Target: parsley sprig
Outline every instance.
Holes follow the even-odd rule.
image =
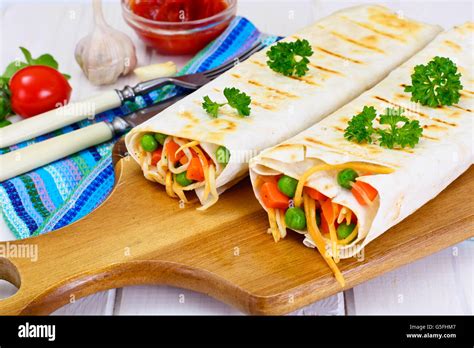
[[[359,143],[365,142],[370,143],[372,142],[372,134],[374,133],[374,129],[372,125],[373,120],[376,118],[376,111],[374,107],[370,106],[371,107],[364,106],[363,111],[357,115],[352,118],[348,123],[348,127],[346,128],[344,136],[349,140]]]
[[[202,105],[203,109],[212,117],[217,119],[219,108],[225,105],[228,105],[236,110],[241,117],[245,117],[250,115],[251,108],[250,107],[251,99],[248,95],[236,88],[225,88],[223,93],[226,99],[227,99],[227,103],[218,103],[210,99],[209,96],[204,96]]]
[[[418,65],[414,67],[414,72],[411,76],[412,82],[412,86],[406,86],[404,90],[412,93],[411,101],[418,102],[425,106],[436,107],[444,105],[448,106],[458,102],[460,98],[460,91],[463,87],[460,81],[461,74],[457,72],[457,66],[449,58],[436,56],[426,65]]]
[[[273,70],[286,76],[296,76],[300,77],[305,75],[308,70],[308,65],[309,61],[307,57],[311,57],[313,53],[310,43],[305,39],[301,40],[299,39],[293,42],[280,42],[270,48],[267,52],[268,59],[267,65]]]
[[[362,112],[353,117],[348,123],[348,127],[345,130],[344,137],[351,141],[359,143],[370,143],[379,142],[380,146],[386,147],[391,149],[396,148],[404,148],[408,146],[412,148],[418,143],[423,131],[422,128],[417,120],[412,120],[402,115],[404,109],[387,108],[384,115],[380,115],[379,124],[387,127],[381,128],[373,128],[373,122],[376,117],[376,111],[374,107],[370,107],[364,106]]]

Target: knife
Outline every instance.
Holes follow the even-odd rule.
[[[117,116],[110,122],[104,121],[95,123],[89,126],[58,136],[52,138],[5,154],[0,155],[0,182],[30,171],[85,149],[113,139],[113,137],[125,134],[132,128],[146,121],[181,99],[192,91],[162,101],[148,108],[142,109],[125,116]]]

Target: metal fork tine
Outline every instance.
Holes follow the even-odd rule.
[[[259,42],[248,50],[244,52],[233,60],[227,63],[213,69],[203,72],[204,75],[209,78],[213,78],[228,70],[234,66],[234,63],[237,58],[238,61],[247,59],[249,56],[263,48],[265,46],[260,42]]]

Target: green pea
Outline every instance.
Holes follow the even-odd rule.
[[[230,157],[230,151],[224,146],[219,146],[217,150],[216,151],[216,159],[218,163],[226,165],[229,161]]]
[[[355,182],[355,180],[358,176],[357,172],[351,168],[347,168],[339,172],[337,176],[337,180],[340,186],[347,189],[351,189],[351,182]]]
[[[156,150],[158,146],[158,144],[154,137],[153,136],[149,134],[145,134],[141,139],[141,145],[143,149],[144,150],[148,152],[152,152]]]
[[[191,180],[186,177],[187,173],[186,171],[183,172],[178,174],[174,174],[174,179],[180,186],[184,187],[189,185],[193,183],[193,180]]]
[[[167,137],[167,135],[160,133],[155,133],[154,137],[156,140],[157,141],[162,145],[164,145],[165,140]]]
[[[288,228],[296,230],[304,230],[306,227],[306,219],[304,211],[301,208],[297,207],[292,207],[287,210],[285,214],[285,222]]]
[[[317,226],[320,226],[321,224],[321,214],[319,210],[317,211],[316,212],[316,220]]]
[[[354,223],[352,223],[348,225],[344,223],[343,223],[339,225],[337,229],[337,233],[338,239],[344,239],[346,238],[352,233],[356,226]]]
[[[280,192],[291,198],[293,198],[295,194],[296,188],[298,184],[298,180],[295,179],[291,177],[284,175],[278,180],[278,188]]]

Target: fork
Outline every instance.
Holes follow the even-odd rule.
[[[232,60],[225,63],[213,69],[207,71],[186,75],[171,77],[164,77],[142,82],[133,87],[127,86],[120,90],[110,90],[82,101],[78,102],[70,103],[66,105],[0,129],[0,148],[2,148],[16,144],[53,131],[62,127],[87,119],[93,119],[96,114],[121,106],[127,101],[133,101],[136,96],[142,95],[152,90],[160,88],[166,85],[174,85],[188,89],[194,90],[199,88],[217,77],[234,66],[239,62],[245,60],[266,46],[261,42],[259,42]]]

